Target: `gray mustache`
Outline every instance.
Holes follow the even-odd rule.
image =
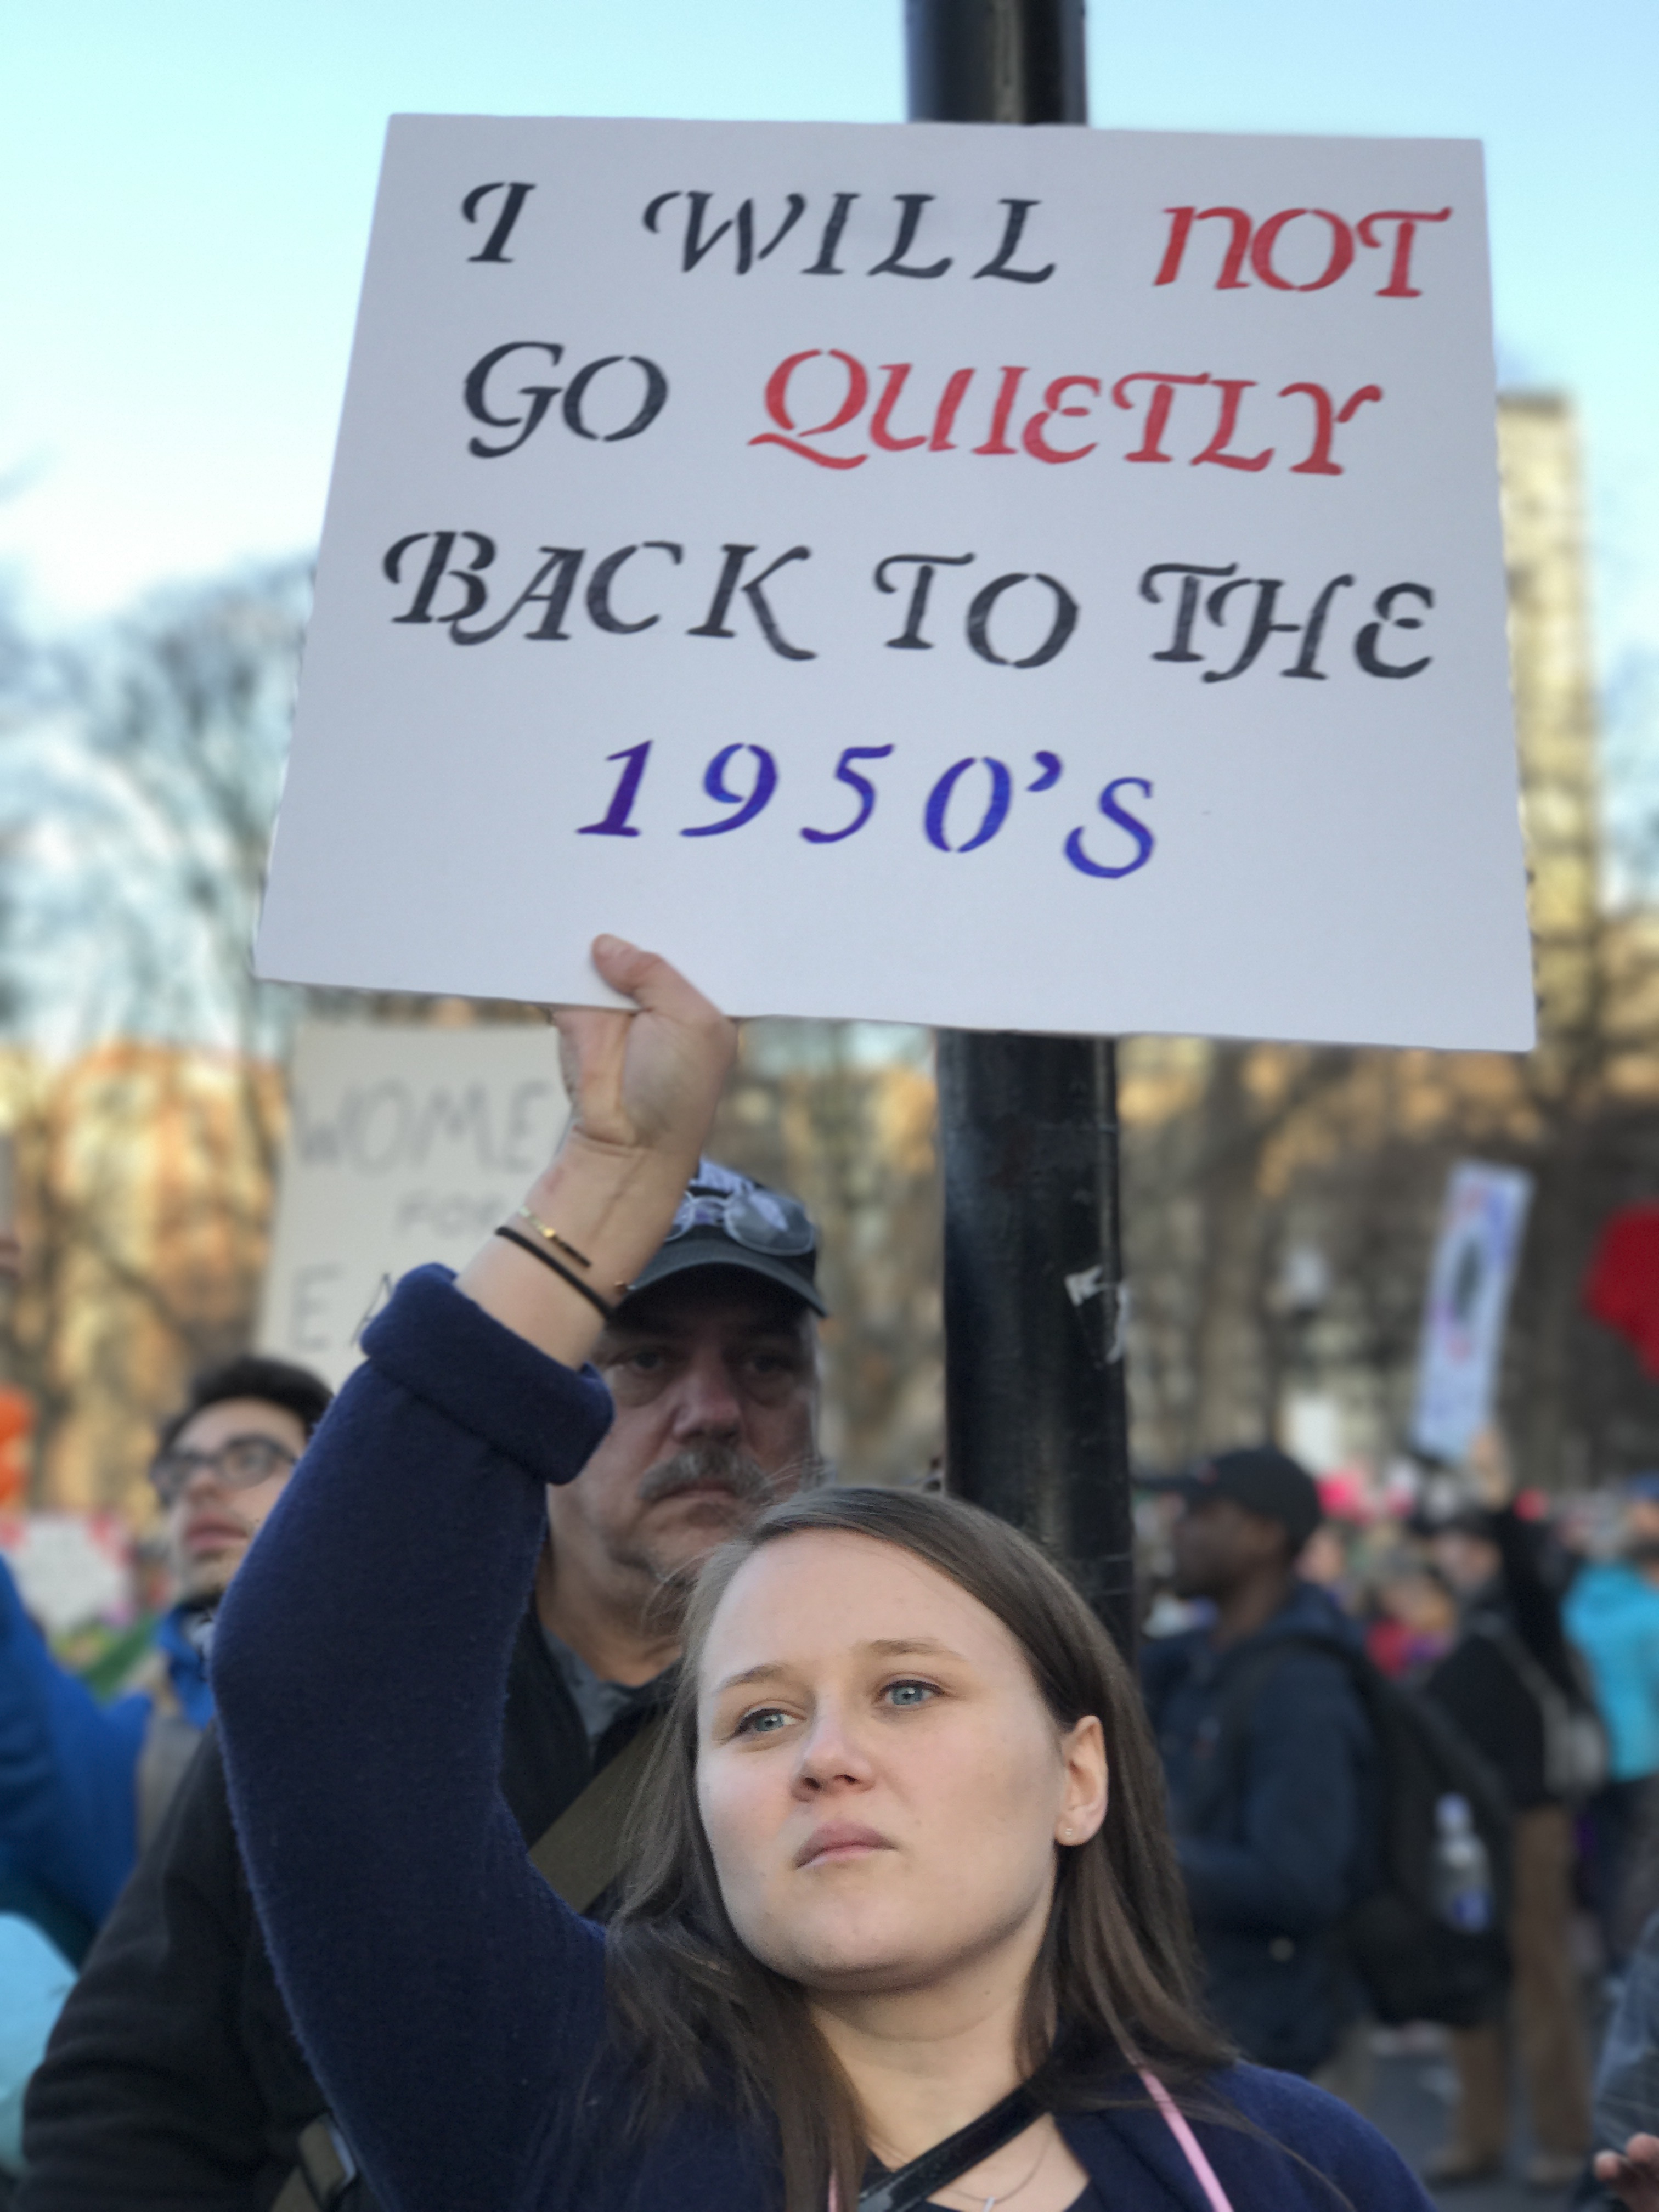
[[[718,1486],[740,1503],[764,1503],[773,1495],[774,1483],[753,1457],[736,1446],[706,1441],[689,1447],[647,1473],[641,1481],[637,1493],[641,1504],[648,1505],[696,1488]]]

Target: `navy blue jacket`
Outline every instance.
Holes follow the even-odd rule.
[[[347,1383],[239,1574],[220,1616],[214,1674],[234,1811],[279,1978],[319,2079],[389,2212],[766,2212],[779,2201],[777,2147],[768,2130],[708,2106],[688,2108],[643,2141],[628,2130],[631,2074],[606,2041],[603,1931],[568,1911],[536,1874],[497,1784],[507,1666],[545,1525],[542,1485],[574,1477],[606,1428],[610,1403],[596,1376],[564,1370],[494,1322],[431,1267],[409,1276],[366,1336],[369,1363]],[[1395,2152],[1348,2109],[1297,2081],[1240,2067],[1218,2081],[1247,2125],[1200,2124],[1200,2139],[1239,2212],[1332,2212],[1328,2177],[1364,2212],[1425,2212],[1426,2199]],[[1205,2212],[1205,2198],[1160,2118],[1146,2110],[1065,2121],[1066,2139],[1115,2212]]]
[[[1329,2055],[1358,1998],[1329,1935],[1334,1924],[1374,1884],[1377,1760],[1371,1731],[1341,1652],[1353,1633],[1333,1601],[1314,1585],[1298,1584],[1290,1601],[1255,1635],[1218,1652],[1204,1630],[1147,1644],[1141,1663],[1146,1702],[1164,1765],[1177,1850],[1206,1964],[1212,2005],[1243,2051],[1265,2063],[1309,2073]],[[1290,1641],[1291,1648],[1271,1665],[1263,1655]]]

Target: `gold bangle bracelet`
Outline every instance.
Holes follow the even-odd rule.
[[[532,1225],[546,1242],[561,1249],[584,1268],[592,1268],[592,1261],[555,1229],[544,1222],[526,1206],[521,1204],[517,1210],[520,1216]]]

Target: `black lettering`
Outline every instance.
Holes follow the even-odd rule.
[[[763,261],[774,252],[789,234],[805,211],[806,202],[805,195],[792,192],[787,195],[786,213],[779,228],[769,243],[761,248],[756,257],[757,261]]]
[[[519,435],[505,445],[489,446],[476,436],[469,441],[468,451],[478,457],[500,457],[513,452],[527,441],[538,427],[561,386],[529,385],[520,387],[520,396],[532,402],[526,414],[505,418],[489,411],[486,389],[490,374],[498,364],[517,350],[539,350],[547,354],[555,367],[561,362],[562,347],[544,342],[522,341],[500,345],[481,359],[468,374],[464,388],[465,404],[474,418],[497,428],[518,428]]]
[[[507,195],[496,222],[482,251],[468,258],[472,262],[510,262],[512,258],[504,250],[529,194],[535,187],[532,183],[497,181],[476,187],[468,193],[462,204],[463,217],[470,224],[477,222],[479,208],[489,195],[505,190]]]
[[[933,643],[921,635],[932,582],[937,565],[968,565],[976,557],[971,553],[962,556],[903,555],[887,556],[878,565],[872,578],[878,591],[890,595],[898,589],[897,585],[888,580],[888,572],[896,566],[915,564],[916,569],[904,629],[900,635],[885,641],[893,649],[931,650]]]
[[[835,257],[853,204],[860,195],[855,192],[837,192],[822,235],[817,258],[803,274],[837,276],[845,272],[835,265]]]
[[[642,434],[659,415],[668,396],[668,382],[662,370],[653,362],[637,356],[626,358],[644,371],[646,384],[645,394],[634,417],[623,427],[605,435],[604,442],[615,442]],[[598,434],[586,428],[582,418],[582,406],[589,386],[600,372],[623,360],[623,356],[605,356],[586,365],[572,380],[564,397],[562,410],[567,426],[577,435],[593,440]]]
[[[904,266],[904,258],[914,244],[924,207],[936,197],[930,193],[895,194],[903,210],[894,248],[887,258],[873,266],[868,274],[890,273],[913,278],[931,279],[941,277],[951,265],[951,258],[946,257],[927,267]]]
[[[967,635],[972,649],[989,663],[1024,669],[1039,666],[1056,658],[1076,628],[1079,608],[1071,594],[1055,579],[1040,573],[1034,577],[1015,572],[996,579],[981,590],[970,605],[967,622]],[[1006,592],[1030,580],[1047,586],[1054,595],[1055,612],[1048,635],[1033,653],[1012,663],[995,651],[988,638],[988,620],[998,600]]]
[[[637,622],[624,622],[614,613],[610,604],[610,589],[619,569],[641,548],[631,544],[606,556],[595,567],[586,592],[586,611],[597,628],[611,634],[634,634],[651,628],[661,618],[654,613]],[[677,567],[683,559],[683,546],[665,541],[646,541],[649,549],[666,551]]]
[[[1322,590],[1304,625],[1303,646],[1294,665],[1280,672],[1284,677],[1324,681],[1328,678],[1316,665],[1332,602],[1338,590],[1353,586],[1355,580],[1352,574],[1343,574],[1330,580]]]
[[[1191,635],[1200,604],[1200,577],[1228,577],[1236,574],[1237,562],[1220,567],[1170,562],[1152,566],[1143,574],[1139,585],[1139,596],[1153,605],[1163,605],[1162,596],[1154,586],[1156,579],[1170,574],[1182,578],[1173,639],[1170,647],[1150,656],[1155,659],[1176,662],[1197,662],[1205,656],[1191,649]]]
[[[684,194],[689,204],[682,264],[683,271],[690,272],[735,225],[736,270],[740,276],[747,273],[757,259],[763,260],[777,249],[799,221],[807,204],[805,196],[792,192],[787,196],[785,216],[770,240],[756,254],[754,244],[754,203],[747,198],[739,204],[734,218],[726,218],[705,238],[702,227],[713,194],[708,191],[693,191]],[[648,231],[657,234],[660,212],[670,202],[684,195],[676,191],[658,195],[646,208],[642,220]]]
[[[1376,648],[1383,626],[1389,624],[1402,630],[1416,630],[1423,625],[1419,617],[1413,616],[1394,617],[1392,611],[1396,599],[1406,593],[1416,597],[1426,608],[1433,608],[1434,594],[1429,587],[1413,582],[1402,582],[1386,588],[1375,601],[1374,611],[1380,619],[1364,627],[1356,637],[1354,651],[1359,665],[1367,674],[1385,678],[1407,678],[1416,675],[1431,665],[1431,655],[1405,665],[1390,665],[1378,659]]]
[[[1006,198],[1001,203],[1009,211],[1002,240],[993,259],[974,273],[975,278],[993,276],[1024,283],[1038,283],[1047,281],[1054,272],[1055,264],[1050,263],[1040,270],[1017,270],[1011,265],[1020,244],[1027,216],[1031,209],[1041,204],[1040,201]]]
[[[444,531],[416,532],[398,541],[383,557],[383,574],[394,584],[402,580],[400,571],[404,555],[411,547],[431,538],[434,544],[412,603],[404,613],[392,618],[403,623],[446,623],[466,619],[484,605],[488,588],[478,572],[489,568],[495,556],[495,541],[479,532]],[[453,575],[467,596],[460,609],[434,617],[431,604],[445,575]],[[449,567],[459,536],[471,540],[474,554],[463,569]]]
[[[1274,622],[1273,617],[1283,580],[1238,578],[1218,586],[1209,594],[1206,607],[1210,620],[1218,626],[1224,624],[1226,603],[1231,593],[1255,584],[1257,593],[1250,629],[1238,657],[1231,668],[1219,672],[1207,669],[1202,679],[1206,684],[1230,680],[1243,673],[1252,665],[1270,636],[1275,633],[1296,634],[1302,625]]]
[[[547,611],[537,628],[524,634],[532,641],[568,641],[562,623],[586,550],[540,547],[538,550],[547,556],[520,597],[498,621],[484,628],[465,631],[459,623],[477,610],[471,605],[453,619],[450,635],[454,642],[468,646],[487,641],[504,632],[526,605],[544,602]],[[550,574],[555,579],[547,590],[540,588]]]
[[[784,553],[742,587],[769,647],[779,655],[796,661],[817,658],[815,652],[793,646],[782,635],[763,589],[768,579],[786,565],[811,557],[811,549],[799,545]],[[732,639],[737,634],[725,624],[747,557],[758,550],[756,546],[728,544],[722,547],[726,558],[706,622],[689,630],[687,635]]]

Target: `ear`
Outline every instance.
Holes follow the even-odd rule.
[[[1060,1808],[1055,1821],[1055,1842],[1073,1848],[1091,1840],[1104,1821],[1109,1795],[1109,1778],[1101,1721],[1090,1715],[1079,1721],[1060,1741],[1065,1779]]]

